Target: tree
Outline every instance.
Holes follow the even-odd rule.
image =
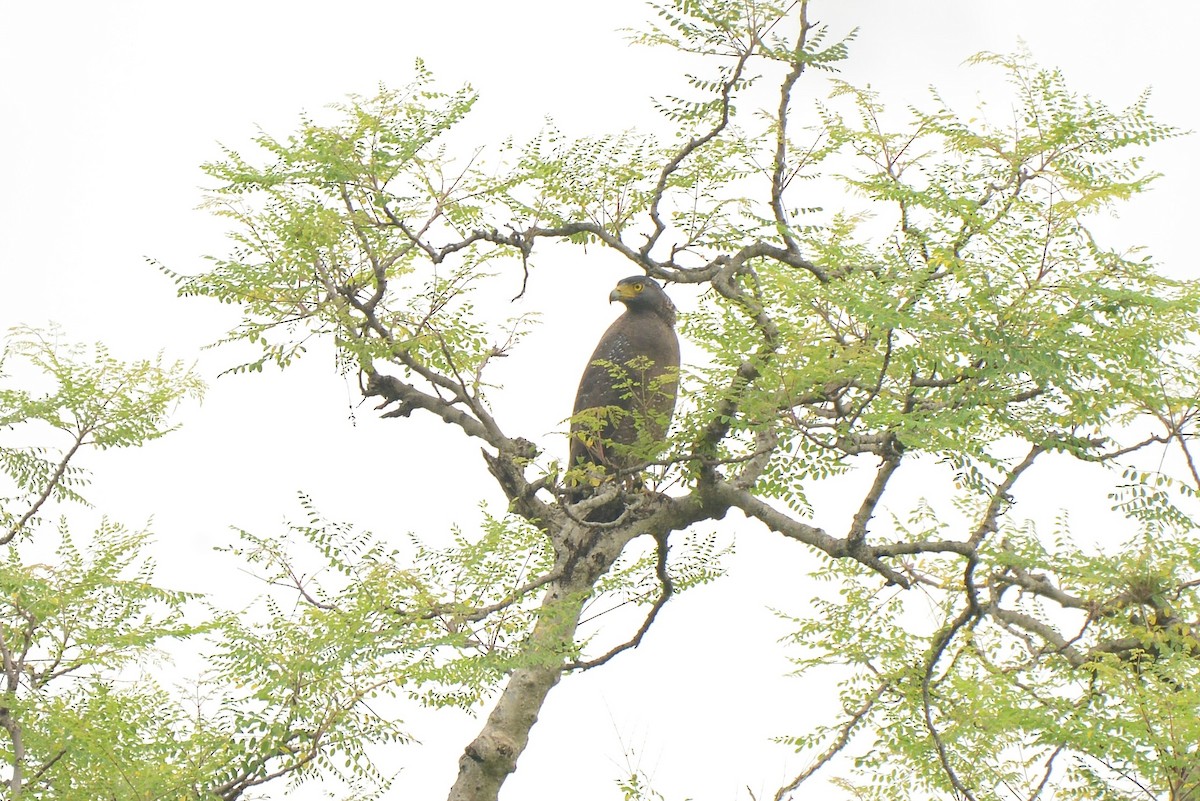
[[[6,546],[0,563],[0,755],[6,768],[7,798],[158,797],[186,784],[186,750],[173,734],[187,717],[148,674],[137,669],[167,641],[187,637],[200,630],[184,618],[189,597],[151,584],[152,565],[139,554],[150,538],[147,531],[132,532],[104,518],[84,547],[64,518],[52,532],[45,514],[58,502],[81,502],[88,475],[77,458],[89,449],[135,447],[170,432],[170,413],[178,402],[201,391],[199,379],[181,365],[158,361],[120,362],[100,346],[89,351],[63,343],[61,332],[13,328],[0,355],[0,461],[6,481],[0,504],[0,543]],[[52,558],[34,540],[47,535],[57,539]]]
[[[1145,97],[1120,112],[1069,91],[1062,76],[1017,56],[981,55],[976,61],[1009,75],[1017,114],[999,126],[956,113],[936,95],[898,122],[869,91],[843,84],[814,112],[793,108],[798,85],[846,58],[848,43],[809,23],[808,4],[717,2],[668,4],[642,42],[682,50],[704,68],[683,98],[662,103],[679,137],[667,143],[632,134],[568,141],[552,131],[525,146],[456,162],[446,155],[475,98],[469,90],[441,93],[420,66],[412,86],[346,102],[333,125],[306,120],[290,138],[258,137],[265,157],[230,152],[206,169],[216,182],[211,205],[234,223],[235,251],[198,276],[176,276],[182,292],[237,304],[244,317],[230,337],[262,348],[244,370],[290,364],[314,337],[336,344],[340,365],[391,418],[439,418],[484,445],[486,466],[510,504],[505,514],[485,517],[481,533],[404,565],[387,542],[316,515],[277,538],[246,533],[242,553],[304,604],[301,614],[228,629],[217,664],[248,681],[249,695],[220,703],[244,753],[209,788],[230,799],[282,772],[302,773],[347,749],[360,776],[372,778],[361,743],[406,737],[362,702],[400,689],[428,704],[494,704],[479,736],[465,748],[452,798],[494,798],[518,760],[545,696],[564,675],[600,666],[640,642],[669,598],[720,570],[711,541],[693,532],[732,510],[806,546],[833,591],[794,624],[799,669],[841,668],[844,717],[790,738],[815,761],[777,795],[782,799],[838,753],[853,755],[847,792],[863,796],[1032,797],[1052,784],[1061,797],[1125,796],[1141,788],[1182,800],[1196,795],[1196,548],[1190,537],[1198,479],[1189,449],[1195,405],[1196,288],[1091,235],[1091,218],[1150,185],[1136,149],[1176,133],[1151,119]],[[498,323],[479,302],[538,276],[538,253],[557,242],[610,250],[659,280],[705,287],[702,303],[682,316],[683,333],[710,353],[681,377],[683,409],[646,490],[613,483],[573,505],[565,498],[555,445],[510,431],[492,412],[488,365],[517,345],[528,322]],[[1073,544],[1065,521],[1052,521],[1050,535],[1012,515],[1028,476],[1043,465],[1092,464],[1106,470],[1127,527],[1115,555]],[[645,603],[645,623],[620,647],[596,650],[578,631],[582,604],[603,592]],[[814,499],[828,477],[864,476],[836,531]],[[310,545],[336,578],[318,584],[295,566]],[[896,497],[898,483],[912,473],[924,477],[930,499]],[[586,524],[588,511],[618,500],[626,511],[612,523]],[[848,187],[872,213],[823,209]],[[909,515],[880,515],[884,498]],[[633,548],[642,536],[655,544],[648,557]]]
[[[340,683],[327,672],[315,701],[309,702],[295,681],[312,646],[337,647],[336,634],[322,637],[317,617],[248,632],[235,614],[204,608],[202,598],[155,585],[150,531],[133,531],[102,517],[89,538],[80,537],[65,509],[84,504],[89,472],[78,463],[86,451],[139,446],[172,432],[171,415],[180,402],[200,395],[203,385],[191,369],[161,359],[121,362],[104,347],[84,348],[65,343],[61,330],[12,329],[0,356],[0,457],[5,483],[0,507],[0,737],[6,799],[129,799],[183,798],[232,801],[262,784],[319,766],[342,776],[350,787],[381,785],[380,777],[360,763],[362,744],[397,737],[393,725],[353,709],[372,694],[361,659],[343,649],[335,655],[350,666]],[[167,679],[181,675],[160,667],[173,657],[196,659],[199,651],[210,660],[182,691]],[[57,508],[65,510],[56,527],[47,515]],[[337,765],[328,764],[328,751],[342,757]]]

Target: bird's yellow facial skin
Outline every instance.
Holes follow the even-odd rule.
[[[619,300],[623,301],[631,299],[641,293],[644,287],[644,283],[640,282],[620,283],[610,294],[609,299],[610,303]]]

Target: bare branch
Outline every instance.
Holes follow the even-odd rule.
[[[765,471],[775,450],[778,445],[779,439],[773,424],[756,431],[754,451],[747,457],[743,457],[736,461],[744,461],[742,468],[736,475],[732,483],[736,488],[748,491],[752,489],[759,478]]]
[[[869,551],[878,557],[882,558],[909,555],[940,553],[952,553],[964,556],[970,556],[976,550],[969,542],[953,540],[922,540],[913,542],[904,541],[889,543],[883,543],[869,546]]]
[[[1036,801],[1048,785],[1050,779],[1053,771],[1053,766],[1056,759],[1066,748],[1066,744],[1060,743],[1047,758],[1044,772],[1042,778],[1037,786],[1029,797],[1028,801]]]
[[[889,480],[899,467],[902,457],[898,453],[892,456],[886,457],[878,469],[874,480],[853,519],[847,541],[853,546],[862,545],[865,541],[867,533],[867,527],[882,496]]]
[[[471,622],[477,622],[498,611],[506,609],[533,591],[540,588],[557,579],[562,575],[560,570],[552,570],[541,577],[530,581],[513,590],[499,601],[490,605],[476,608],[465,615],[464,620]]]
[[[1003,608],[995,604],[988,604],[984,608],[987,614],[1006,625],[1018,627],[1035,635],[1051,646],[1054,653],[1061,654],[1075,668],[1081,667],[1088,661],[1088,657],[1080,651],[1051,626],[1027,614]]]
[[[1038,444],[1031,447],[1025,458],[1009,472],[1005,478],[993,491],[990,501],[979,524],[969,541],[971,545],[976,546],[990,533],[994,533],[998,526],[998,517],[1003,510],[1011,501],[1010,493],[1016,482],[1020,477],[1046,449],[1044,445]]]
[[[717,137],[729,124],[733,90],[740,81],[746,64],[754,52],[754,46],[746,48],[739,56],[729,79],[722,84],[721,97],[721,115],[717,123],[701,136],[693,137],[678,150],[675,155],[661,170],[659,179],[653,192],[648,214],[654,224],[654,231],[648,235],[639,252],[643,258],[649,258],[650,253],[666,228],[659,213],[659,206],[665,194],[669,178],[690,155]]]
[[[394,403],[398,407],[385,413],[383,417],[408,417],[414,409],[420,408],[435,414],[446,422],[457,426],[470,436],[476,437],[499,448],[503,441],[473,416],[455,407],[453,403],[421,391],[395,377],[372,371],[368,375],[368,381],[365,393],[368,397],[377,396],[385,399],[376,409],[382,409]]]
[[[1003,574],[996,577],[995,581],[999,586],[1010,585],[1018,586],[1022,590],[1052,600],[1064,608],[1087,610],[1092,609],[1093,605],[1085,600],[1069,594],[1054,585],[1050,578],[1042,574],[1031,573],[1018,565],[1010,565]]]
[[[1138,451],[1150,445],[1157,444],[1168,444],[1173,436],[1150,435],[1139,442],[1110,451],[1090,456],[1083,456],[1084,460],[1102,462],[1115,460],[1130,453]],[[1105,439],[1098,438],[1087,441],[1094,447],[1098,447],[1104,444]]]
[[[1198,471],[1192,455],[1183,436],[1177,433],[1174,437],[1183,453],[1188,468],[1195,484],[1195,488],[1200,492],[1200,473]]]
[[[452,604],[442,604],[426,610],[420,614],[420,619],[431,620],[448,616],[466,622],[478,622],[497,612],[507,609],[521,600],[535,590],[539,589],[562,577],[562,570],[556,568],[537,578],[529,581],[512,590],[499,600],[486,606],[465,608]],[[406,609],[395,609],[391,611],[403,616],[410,613]]]

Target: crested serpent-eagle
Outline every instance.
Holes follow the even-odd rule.
[[[626,307],[622,315],[606,330],[583,372],[575,402],[570,431],[569,468],[586,468],[593,485],[606,473],[636,469],[650,459],[656,444],[664,440],[676,402],[680,350],[675,328],[676,309],[659,284],[643,275],[621,279],[609,296],[609,302],[621,301]]]

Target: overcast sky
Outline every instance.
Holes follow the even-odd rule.
[[[74,340],[103,340],[129,359],[158,352],[197,363],[212,384],[204,406],[181,409],[182,432],[137,452],[90,455],[97,508],[135,527],[154,517],[164,582],[219,594],[245,581],[209,549],[229,541],[231,524],[264,531],[296,512],[295,491],[309,491],[326,513],[384,531],[417,531],[435,541],[453,520],[471,528],[477,499],[495,496],[474,445],[427,418],[377,423],[321,353],[288,374],[214,379],[229,357],[200,349],[232,321],[229,311],[205,300],[179,300],[148,258],[185,273],[204,268],[203,256],[225,253],[221,222],[196,209],[205,179],[198,166],[248,142],[258,129],[286,136],[300,113],[385,84],[403,85],[419,55],[448,88],[468,81],[482,94],[468,137],[485,145],[534,133],[549,114],[568,135],[658,126],[648,98],[677,86],[671,58],[626,44],[618,28],[639,26],[647,7],[631,0],[578,4],[552,0],[320,3],[273,0],[219,0],[193,4],[127,1],[38,3],[0,0],[0,150],[6,167],[0,197],[0,327],[59,321]],[[642,649],[556,689],[505,797],[611,799],[628,750],[669,798],[744,799],[748,785],[760,799],[802,765],[766,737],[804,731],[820,699],[799,683],[775,680],[788,666],[772,644],[783,631],[766,606],[800,605],[795,583],[814,563],[800,550],[745,525],[730,578],[673,602]],[[1198,129],[1194,35],[1200,28],[1200,5],[1192,2],[1128,2],[817,0],[811,15],[839,34],[861,28],[841,78],[873,86],[896,109],[922,99],[931,84],[969,105],[981,85],[997,85],[962,60],[980,50],[1011,51],[1023,41],[1039,62],[1063,68],[1071,85],[1119,108],[1152,86],[1154,114],[1180,128]],[[541,263],[530,294],[514,313],[540,308],[547,314],[508,374],[539,386],[507,385],[496,406],[512,411],[507,431],[557,447],[552,433],[569,410],[578,372],[547,376],[535,367],[554,357],[582,367],[595,339],[615,313],[604,301],[610,285],[632,270],[611,259],[581,252],[562,265]],[[1195,192],[1200,182],[1195,136],[1152,150],[1148,162],[1165,175],[1154,190],[1102,225],[1110,244],[1143,245],[1173,274],[1194,277]],[[399,759],[401,797],[435,798],[450,785],[457,754],[478,724],[445,713]],[[448,493],[447,476],[462,478],[465,489]],[[546,404],[530,408],[533,389]],[[1002,109],[1003,94],[984,95]]]

